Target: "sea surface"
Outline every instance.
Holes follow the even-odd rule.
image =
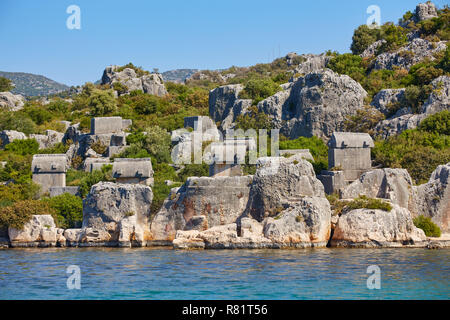
[[[285,299],[289,300],[308,299],[450,299],[450,249],[437,250],[417,249],[317,249],[285,250],[227,250],[181,251],[165,249],[145,248],[122,249],[116,248],[55,248],[51,249],[0,249],[0,299],[213,299]],[[367,273],[367,267],[377,265],[380,271],[380,289],[368,289],[366,279],[375,274]],[[69,289],[67,283],[73,288],[76,273],[67,273],[67,268],[72,265],[78,266],[80,271],[80,289]]]

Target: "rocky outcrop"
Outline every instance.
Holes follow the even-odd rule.
[[[406,169],[396,169],[387,168],[383,169],[376,169],[362,174],[360,178],[341,190],[341,198],[346,199],[353,199],[363,195],[372,198],[379,198],[386,199],[395,204],[408,209],[412,212],[417,212],[413,187],[413,183],[411,177]]]
[[[5,130],[0,132],[0,146],[3,147],[4,147],[15,140],[20,140],[27,139],[27,137],[24,133],[13,130]]]
[[[331,212],[330,205],[326,198],[312,197],[304,197],[290,207],[273,218],[268,218],[264,226],[263,235],[267,238],[278,244],[282,247],[316,247],[318,246],[325,247],[329,239],[331,230]]]
[[[405,130],[417,128],[424,119],[433,114],[450,109],[450,77],[446,76],[441,76],[431,82],[432,88],[432,92],[422,107],[420,114],[411,114],[411,109],[405,110],[405,108],[400,110],[391,118],[382,121],[377,124],[374,130],[376,136],[386,139],[391,136],[399,134]],[[378,103],[382,104],[383,98],[377,99],[374,98],[373,104],[375,105]],[[381,97],[386,94],[380,92],[376,97],[379,95]]]
[[[418,207],[417,214],[426,216],[431,218],[433,222],[438,225],[443,233],[450,233],[450,163],[438,166],[429,179],[428,183],[416,187],[417,197],[416,195],[417,209]]]
[[[343,131],[345,121],[348,116],[355,115],[358,109],[362,108],[364,99],[367,94],[365,90],[355,81],[346,75],[339,75],[328,69],[310,73],[291,84],[282,91],[260,102],[257,106],[260,111],[268,114],[274,128],[280,129],[281,133],[292,139],[302,136],[317,136],[323,138],[329,138],[334,131]]]
[[[412,217],[410,212],[405,208],[393,204],[393,209],[389,212],[381,210],[369,209],[356,209],[341,215],[334,230],[331,245],[337,247],[398,247],[404,245],[416,245],[422,243],[425,245],[426,237],[423,230],[419,229],[414,226]]]
[[[302,76],[312,72],[317,72],[320,70],[325,69],[332,57],[331,55],[322,54],[318,55],[312,54],[307,54],[305,55],[301,55],[300,57],[302,58],[303,62],[300,63],[294,70],[294,74],[298,74]]]
[[[81,242],[90,243],[115,243],[121,246],[128,246],[132,244],[143,246],[150,236],[149,231],[150,206],[153,198],[153,194],[151,188],[147,186],[138,184],[119,184],[108,182],[100,182],[92,187],[90,192],[83,202],[83,229],[79,236],[81,237]]]
[[[415,10],[414,17],[413,17],[415,22],[417,23],[421,21],[433,18],[438,16],[436,6],[430,1],[429,1],[425,3],[421,3],[417,5]]]
[[[0,109],[4,109],[10,111],[17,111],[23,108],[23,107],[25,103],[25,98],[21,95],[16,95],[10,92],[0,92]]]
[[[281,157],[275,158],[259,159],[259,166],[253,179],[250,190],[250,196],[246,213],[258,221],[262,221],[267,217],[273,217],[285,209],[292,203],[297,201],[298,197],[304,196],[317,197],[325,197],[324,188],[321,182],[317,179],[311,163],[302,159],[292,162],[287,159]]]
[[[363,58],[369,58],[377,55],[378,50],[385,42],[386,44],[386,40],[382,39],[382,40],[375,41],[375,42],[368,46],[366,50],[360,55]]]
[[[239,93],[245,88],[240,83],[235,85],[227,85],[216,88],[210,91],[209,96],[209,113],[214,122],[221,122],[220,129],[224,130],[232,128],[237,116],[245,112],[249,106],[251,106],[252,101],[248,99],[239,99]]]
[[[65,239],[61,238],[62,229],[57,229],[53,217],[50,215],[33,215],[30,221],[26,223],[21,230],[9,227],[8,231],[11,247],[53,247],[57,245],[57,242],[64,245]]]
[[[178,230],[204,230],[216,226],[234,223],[238,217],[242,215],[246,207],[249,195],[250,185],[252,181],[252,176],[237,176],[233,177],[218,177],[214,178],[206,177],[190,177],[182,187],[173,189],[160,210],[155,216],[151,223],[151,228],[152,240],[156,242],[166,243],[171,243],[175,237]]]
[[[375,95],[372,101],[371,105],[386,116],[391,116],[393,112],[392,109],[397,104],[403,103],[405,100],[405,89],[383,89]]]
[[[37,134],[30,134],[29,137],[31,139],[36,139],[36,140],[39,144],[39,148],[41,149],[50,148],[54,146],[58,143],[62,142],[65,134],[63,133],[52,130],[46,130],[46,134],[45,135]]]
[[[427,40],[419,38],[415,38],[407,45],[394,52],[386,52],[378,55],[374,63],[374,70],[386,69],[393,70],[394,67],[397,67],[409,70],[411,66],[425,59],[435,60],[434,54],[446,50],[446,42],[442,41],[437,43],[433,43]]]
[[[167,91],[164,85],[163,79],[161,74],[157,73],[146,74],[139,77],[134,70],[130,68],[126,68],[121,71],[117,71],[119,67],[117,66],[109,66],[105,68],[102,78],[102,84],[105,85],[106,84],[112,86],[116,81],[127,87],[127,93],[136,90],[140,90],[146,93],[155,95],[159,96],[163,96],[167,94]]]

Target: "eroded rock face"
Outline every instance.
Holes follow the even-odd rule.
[[[419,229],[414,226],[412,217],[410,212],[405,208],[393,204],[393,209],[389,212],[381,210],[367,209],[359,209],[348,212],[341,215],[334,230],[334,233],[331,242],[331,246],[344,247],[380,247],[393,247],[400,246],[404,244],[413,244],[425,241],[426,237],[423,230]]]
[[[216,226],[234,223],[238,217],[242,215],[246,207],[249,195],[250,186],[252,181],[252,176],[237,176],[233,177],[190,177],[182,188],[174,189],[164,203],[161,209],[152,220],[151,226],[152,240],[157,241],[167,241],[171,242],[175,237],[178,230],[204,230]]]
[[[386,168],[384,169],[376,169],[362,174],[360,178],[349,185],[342,190],[341,195],[342,199],[353,199],[363,195],[372,198],[378,198],[387,199],[391,202],[400,206],[408,209],[412,212],[417,212],[413,187],[413,183],[411,177],[406,169],[396,169]]]
[[[47,247],[56,246],[57,242],[57,238],[58,230],[56,227],[53,217],[50,215],[33,215],[30,221],[25,224],[22,230],[20,230],[13,228],[8,228],[8,233],[10,241],[12,247]]]
[[[20,140],[27,139],[27,137],[24,133],[13,130],[5,130],[0,132],[0,141],[1,147],[4,147],[15,140]]]
[[[443,233],[450,233],[450,162],[445,165],[438,166],[436,170],[432,174],[428,183],[416,187],[417,193],[417,198],[416,198],[418,210],[417,214],[426,216],[431,218],[433,222],[438,225]]]
[[[32,134],[28,137],[31,139],[34,138],[39,144],[39,148],[42,149],[49,148],[54,146],[58,143],[62,142],[63,139],[65,134],[52,130],[47,130],[45,135],[37,134]]]
[[[265,237],[282,246],[306,247],[313,246],[326,246],[330,236],[331,228],[331,212],[330,205],[326,198],[312,197],[305,197],[300,200],[274,218],[269,218],[265,224],[263,233]]]
[[[258,105],[259,110],[268,114],[275,128],[280,129],[281,133],[293,139],[302,136],[317,136],[323,138],[329,138],[334,131],[343,131],[345,121],[348,116],[355,115],[357,110],[363,106],[364,99],[367,94],[361,85],[346,75],[339,75],[328,69],[310,73],[305,76],[300,78],[286,89],[278,93],[274,96],[260,102]]]
[[[112,86],[116,81],[124,85],[128,88],[128,93],[135,90],[141,90],[145,93],[151,94],[159,96],[164,96],[167,92],[163,80],[162,75],[158,73],[154,73],[145,75],[139,77],[134,70],[130,68],[126,68],[120,72],[116,71],[119,67],[117,66],[109,66],[105,68],[102,78],[102,84],[108,84]]]
[[[442,76],[433,80],[431,83],[433,89],[427,100],[422,107],[420,114],[411,114],[411,110],[406,110],[406,112],[402,114],[403,109],[398,112],[392,117],[386,120],[379,122],[374,129],[376,136],[386,139],[391,136],[399,134],[408,129],[414,129],[418,127],[422,121],[429,116],[442,111],[450,109],[450,77],[446,76]],[[375,105],[381,101],[383,101],[383,99],[376,100],[377,95],[372,103]],[[380,92],[379,93],[382,97],[384,94]],[[381,106],[384,103],[380,103]]]
[[[85,239],[81,242],[120,242],[128,242],[136,240],[141,243],[149,239],[149,226],[150,208],[153,197],[152,191],[150,187],[138,184],[119,184],[108,182],[100,182],[92,187],[90,192],[83,202],[83,226]],[[91,228],[93,232],[86,232]]]
[[[446,50],[446,41],[441,41],[436,44],[424,39],[416,38],[409,43],[395,52],[386,52],[379,55],[377,57],[374,64],[374,70],[386,69],[393,70],[394,67],[398,67],[409,70],[411,66],[427,58],[431,60],[435,60],[434,54]]]
[[[436,17],[438,16],[436,6],[430,0],[429,2],[417,4],[414,17],[415,22],[418,22]]]
[[[21,95],[16,95],[10,92],[0,92],[0,109],[5,109],[9,111],[17,111],[23,108],[23,107],[25,103],[25,98]]]
[[[373,106],[382,113],[386,116],[390,116],[392,112],[390,106],[400,102],[404,101],[405,97],[405,89],[383,89],[375,95],[372,101],[371,105]]]
[[[314,54],[307,54],[305,55],[301,55],[301,56],[305,61],[301,63],[295,68],[294,72],[303,76],[309,73],[318,71],[325,68],[329,64],[327,63],[331,60],[332,56],[328,56],[325,54],[316,55]]]
[[[251,104],[252,101],[247,99],[239,99],[239,94],[244,88],[244,86],[240,84],[234,85],[227,85],[216,88],[210,91],[209,96],[209,113],[214,122],[221,122],[220,129],[224,130],[232,128],[234,126],[234,122],[239,114],[244,113]]]
[[[292,162],[284,158],[269,158],[263,163],[264,158],[259,160],[261,164],[257,170],[251,186],[248,207],[246,211],[248,215],[259,221],[263,221],[266,217],[275,216],[286,208],[291,203],[296,201],[300,196],[321,197],[325,198],[324,188],[322,183],[317,179],[311,163],[302,159]]]

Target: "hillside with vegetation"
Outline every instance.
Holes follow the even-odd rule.
[[[289,54],[270,63],[244,67],[233,67],[218,71],[184,69],[164,74],[166,94],[162,96],[145,93],[141,90],[130,90],[124,83],[100,84],[87,83],[78,90],[68,91],[68,87],[39,75],[0,72],[0,76],[11,79],[15,86],[11,91],[28,96],[47,96],[50,100],[31,99],[18,111],[0,110],[0,130],[15,130],[27,134],[43,134],[49,129],[66,134],[66,126],[60,121],[67,121],[83,134],[90,131],[91,117],[118,116],[132,121],[127,140],[129,147],[116,157],[140,158],[151,157],[155,180],[152,211],[156,212],[169,194],[171,188],[182,185],[189,176],[208,176],[207,164],[178,166],[173,164],[170,156],[172,148],[170,132],[183,127],[184,117],[210,115],[210,91],[220,86],[241,85],[239,99],[250,101],[250,107],[234,119],[235,128],[271,129],[286,126],[285,118],[277,122],[264,109],[266,99],[299,85],[301,81],[307,82],[312,73],[326,68],[336,78],[361,87],[367,94],[363,99],[363,106],[344,118],[344,130],[370,133],[376,140],[372,157],[375,165],[394,168],[406,168],[416,184],[425,182],[438,165],[450,162],[450,115],[448,99],[446,109],[429,115],[422,110],[434,95],[439,97],[449,91],[447,84],[433,84],[434,80],[450,76],[449,20],[450,10],[446,7],[438,10],[436,18],[417,21],[412,12],[407,12],[400,20],[399,24],[387,23],[379,28],[372,29],[364,25],[355,30],[350,53],[341,54],[331,51],[318,55],[305,55]],[[34,153],[67,153],[74,141],[66,139],[49,148],[41,149],[35,139],[13,141],[0,150],[0,161],[6,162],[0,169],[0,215],[21,222],[21,217],[13,217],[22,212],[25,216],[39,212],[52,212],[61,226],[78,226],[81,220],[80,212],[81,198],[66,196],[37,200],[38,188],[31,180],[31,161]],[[314,159],[313,163],[316,174],[327,167],[327,146],[324,137],[281,135],[280,147],[287,149],[310,149]],[[91,186],[100,181],[111,181],[111,168],[106,166],[101,170],[88,173],[81,170],[83,157],[73,157],[67,177],[67,186],[80,186],[82,196],[86,196]],[[383,121],[397,119],[394,115],[407,108],[408,116],[425,115],[419,125],[385,138],[376,134],[376,127]],[[382,112],[373,105],[374,97],[383,89],[404,89],[404,98],[388,105]],[[430,49],[418,60],[419,52],[410,45],[423,40],[430,44]],[[132,69],[139,77],[155,75],[129,63],[115,71]],[[100,143],[92,148],[101,155],[106,151]],[[282,110],[291,116],[295,116],[294,106],[289,110]],[[61,91],[66,91],[63,97],[50,96]],[[433,51],[440,46],[445,46],[444,50]],[[9,224],[5,217],[0,223]],[[185,83],[170,82],[182,79]],[[173,181],[172,185],[167,185],[166,180]],[[392,60],[400,63],[386,63]]]
[[[62,84],[48,78],[44,76],[29,73],[17,72],[6,72],[0,71],[0,77],[3,77],[9,79],[13,82],[14,88],[10,91],[15,94],[20,94],[27,97],[38,96],[45,96],[58,93],[70,89],[67,85]]]

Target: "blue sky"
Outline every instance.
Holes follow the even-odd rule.
[[[160,71],[182,68],[215,69],[233,66],[246,66],[269,61],[288,52],[307,53],[319,53],[330,49],[348,53],[353,31],[357,26],[365,23],[368,16],[366,10],[369,5],[378,5],[381,10],[381,22],[396,21],[407,11],[414,9],[419,0],[344,0],[340,1],[322,0],[307,1],[297,0],[228,0],[224,1],[210,0],[119,1],[113,0],[52,0],[29,1],[23,0],[0,0],[0,37],[2,44],[0,52],[0,70],[41,74],[62,83],[76,85],[100,79],[105,66],[112,64],[122,65],[131,62],[148,70],[158,67]],[[81,30],[70,30],[66,27],[67,7],[74,4],[81,8]],[[442,8],[448,0],[435,0],[435,4]]]

